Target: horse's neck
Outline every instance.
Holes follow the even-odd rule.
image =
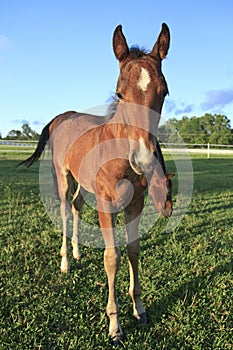
[[[139,128],[155,136],[157,133],[158,126],[160,118],[160,114],[157,112],[147,107],[135,104],[125,103],[117,103],[116,110],[114,114],[111,119],[111,122],[122,124]]]
[[[120,139],[121,138],[127,138],[127,132],[129,124],[126,119],[123,113],[122,114],[122,109],[117,108],[114,114],[110,117],[105,125],[102,126],[105,128],[106,128],[107,132],[111,134],[112,136],[112,138]]]

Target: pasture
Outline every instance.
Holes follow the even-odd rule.
[[[127,258],[124,247],[121,247],[122,256],[120,269],[117,276],[117,289],[121,321],[125,336],[123,343],[125,349],[185,349],[233,349],[233,186],[233,161],[232,157],[207,159],[196,155],[192,160],[194,172],[194,189],[191,204],[179,226],[169,233],[166,232],[166,219],[158,220],[151,230],[141,239],[140,278],[142,289],[142,299],[148,313],[150,324],[144,326],[137,324],[132,314],[132,306],[128,291],[129,272]],[[38,178],[39,163],[29,169],[15,167],[18,161],[28,156],[18,151],[11,155],[0,153],[0,191],[1,195],[0,208],[1,221],[0,226],[0,294],[0,349],[50,350],[66,349],[110,349],[108,337],[108,322],[105,312],[108,288],[103,263],[103,250],[81,246],[83,257],[79,263],[70,258],[71,270],[67,275],[60,273],[60,259],[61,233],[56,229],[46,213],[40,198]],[[165,158],[168,171],[176,172],[174,162],[169,157]],[[175,202],[178,177],[173,177]],[[87,211],[82,215],[89,215]]]

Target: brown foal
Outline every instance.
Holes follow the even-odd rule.
[[[96,198],[99,221],[105,245],[104,260],[104,266],[107,274],[109,290],[107,312],[110,321],[109,332],[111,339],[114,344],[120,345],[123,335],[119,320],[119,313],[115,289],[116,277],[120,261],[120,254],[115,235],[115,220],[118,212],[123,208],[125,215],[126,240],[130,269],[130,282],[129,293],[132,299],[134,316],[140,323],[147,323],[147,316],[140,297],[141,291],[138,276],[139,243],[138,228],[141,213],[143,209],[145,192],[148,186],[148,192],[160,214],[171,215],[172,210],[171,197],[171,178],[173,174],[166,175],[166,171],[161,151],[156,138],[156,133],[164,100],[168,92],[167,84],[161,69],[161,62],[166,56],[169,48],[170,34],[167,25],[163,23],[161,31],[153,48],[149,53],[134,47],[129,49],[127,42],[120,25],[115,29],[113,36],[113,49],[120,66],[120,72],[117,84],[116,95],[118,100],[116,104],[114,113],[106,117],[99,117],[87,114],[72,112],[67,112],[53,119],[43,130],[36,151],[24,163],[29,166],[39,158],[47,140],[51,149],[55,183],[60,201],[60,209],[63,225],[63,241],[61,249],[61,270],[66,273],[69,269],[68,256],[68,221],[71,210],[73,214],[73,234],[72,238],[73,254],[76,259],[81,258],[78,243],[78,217],[87,192],[94,193]],[[78,184],[77,189],[73,192],[74,181]]]

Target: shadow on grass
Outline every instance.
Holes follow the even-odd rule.
[[[201,292],[206,290],[207,286],[217,277],[225,273],[233,273],[233,259],[226,263],[221,265],[217,265],[210,273],[194,278],[187,282],[182,284],[176,289],[167,294],[166,297],[162,298],[157,302],[150,305],[148,309],[148,313],[150,316],[152,322],[160,322],[163,315],[167,312],[168,308],[171,308],[173,304],[175,304],[180,300],[181,300],[188,305],[192,303],[194,295]]]
[[[233,262],[232,258],[229,262],[218,266],[209,274],[194,278],[187,282],[182,284],[176,289],[169,292],[164,298],[160,298],[157,302],[151,304],[147,309],[150,321],[150,325],[143,332],[154,332],[153,343],[154,348],[160,349],[166,338],[166,349],[193,349],[194,344],[200,348],[224,348],[227,343],[231,344],[231,334],[232,320],[228,319],[228,326],[217,319],[223,317],[224,313],[214,309],[214,307],[205,292],[210,288],[211,284],[223,274],[232,274],[233,270]],[[226,327],[226,331],[224,336],[224,327]],[[198,305],[203,302],[202,306]],[[222,345],[216,346],[217,343]]]

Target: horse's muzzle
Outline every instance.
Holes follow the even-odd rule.
[[[171,217],[173,210],[172,206],[170,202],[166,202],[165,205],[165,206],[160,213],[160,218],[167,218]]]

